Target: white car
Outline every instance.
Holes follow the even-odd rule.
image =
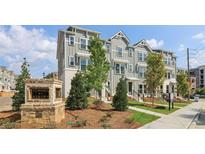
[[[194,96],[194,102],[199,102],[199,96]]]

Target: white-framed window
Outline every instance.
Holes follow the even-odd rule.
[[[125,64],[116,63],[115,66],[115,73],[118,74],[125,74]]]
[[[167,72],[167,79],[170,79],[171,77],[171,73],[169,72]]]
[[[131,57],[133,56],[133,50],[134,49],[130,48],[128,50],[128,56]]]
[[[138,67],[138,77],[140,78],[144,78],[145,76],[145,67]]]
[[[169,85],[166,85],[166,93],[169,93]]]
[[[131,74],[133,71],[133,64],[129,64],[128,66],[128,70]]]
[[[75,57],[73,56],[69,56],[68,59],[68,65],[71,66],[75,66]]]
[[[117,47],[116,49],[117,57],[122,57],[122,56],[123,52],[122,54],[123,50],[121,47]]]
[[[68,45],[74,45],[75,43],[75,37],[71,35],[69,35],[68,40]]]
[[[88,65],[91,64],[91,60],[88,58],[81,57],[80,60],[80,69],[81,71],[85,71]]]
[[[138,54],[138,61],[144,62],[145,60],[146,62],[147,54],[144,52],[138,52],[137,56]]]
[[[85,38],[80,38],[80,48],[86,50],[87,48],[87,39]]]
[[[164,64],[169,65],[170,67],[171,63],[171,58],[169,57],[164,57]]]

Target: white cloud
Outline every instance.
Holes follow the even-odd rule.
[[[204,33],[199,33],[191,37],[194,39],[199,39],[200,40],[205,38],[205,37]]]
[[[150,48],[157,49],[163,46],[164,45],[164,41],[163,40],[159,40],[159,41],[155,39],[149,39],[151,40],[146,40],[146,42],[152,47]]]
[[[180,44],[179,49],[178,47],[178,51],[185,51],[185,45],[184,44]]]
[[[204,65],[205,54],[205,50],[203,49],[204,50],[200,50],[196,53],[191,55],[190,58],[190,65],[192,68],[197,67],[201,65]]]
[[[56,49],[57,47],[55,38],[46,35],[44,29],[40,28],[41,29],[26,29],[25,27],[21,26],[11,26],[8,28],[1,26],[0,29],[0,56],[8,65],[9,69],[19,72],[19,65],[22,63],[23,57],[26,57],[28,62],[30,63],[31,74],[34,73],[34,75],[38,74],[42,74],[43,70],[47,73],[51,71],[56,71],[57,66],[56,61]],[[42,67],[42,65],[46,65],[46,67]]]

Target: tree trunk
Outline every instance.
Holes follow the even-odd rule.
[[[98,92],[98,94],[99,98],[102,103],[102,94],[100,89]]]
[[[152,106],[154,106],[154,90],[152,93]]]

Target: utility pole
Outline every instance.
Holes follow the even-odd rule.
[[[188,82],[190,85],[190,74],[189,61],[189,48],[187,48],[187,67],[188,73],[187,71],[188,75]],[[190,100],[190,90],[188,90],[188,100]]]

